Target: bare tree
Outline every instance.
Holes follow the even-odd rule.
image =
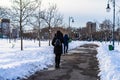
[[[36,6],[36,1],[34,0],[13,0],[13,5],[11,11],[11,16],[14,23],[15,24],[19,26],[20,30],[21,45],[21,50],[23,50],[23,35],[22,37],[23,33],[23,30],[24,26],[28,24],[29,20],[29,18],[34,12],[38,6],[37,4]]]
[[[7,13],[6,15],[7,11],[7,8],[0,7],[0,18],[4,18],[7,17]]]
[[[103,21],[101,25],[100,23],[100,29],[102,37],[106,42],[107,40],[112,38],[112,22],[111,21],[106,19],[106,20]]]
[[[59,14],[56,13],[54,17],[54,21],[53,25],[54,27],[58,27],[62,25],[63,23],[63,15]]]
[[[57,8],[56,5],[50,5],[50,7],[44,12],[44,16],[42,18],[47,24],[49,28],[49,45],[50,47],[51,34],[51,28],[54,22],[55,13],[57,12]]]
[[[101,30],[103,31],[108,30],[112,30],[112,22],[111,21],[106,19],[106,20],[103,21],[101,26],[100,27]]]
[[[44,13],[41,9],[41,5],[42,1],[40,0],[36,0],[37,4],[38,4],[38,8],[36,10],[35,14],[33,14],[32,19],[33,17],[33,21],[31,21],[31,23],[34,27],[35,28],[37,29],[38,37],[37,35],[39,42],[39,48],[41,45],[40,41],[41,37],[40,35],[41,31],[41,24],[43,24],[44,23],[42,18],[44,17],[42,17]]]

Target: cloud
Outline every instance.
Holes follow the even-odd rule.
[[[0,0],[0,6],[6,7],[10,7],[11,3],[10,4],[10,0]]]

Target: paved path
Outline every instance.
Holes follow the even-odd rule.
[[[93,44],[87,44],[83,45],[79,47],[77,47],[77,48],[70,51],[68,52],[71,53],[64,56],[62,56],[61,67],[60,69],[54,69],[54,67],[50,67],[48,70],[40,71],[36,72],[35,74],[31,76],[27,79],[22,79],[25,80],[99,80],[99,77],[97,76],[99,72],[98,66],[98,62],[96,58],[97,51],[96,50],[97,45]],[[72,54],[73,53],[75,54]]]

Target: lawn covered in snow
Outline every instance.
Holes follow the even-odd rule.
[[[5,39],[0,39],[0,80],[10,80],[14,79],[14,80],[22,78],[24,78],[35,73],[36,71],[45,69],[46,68],[50,65],[54,65],[54,59],[53,46],[48,46],[48,41],[41,41],[41,47],[38,46],[38,41],[25,40],[23,41],[24,45],[23,51],[20,50],[20,40],[18,40],[15,42],[13,41],[12,40],[10,44],[9,41]],[[97,48],[98,53],[97,57],[99,61],[100,72],[99,75],[101,79],[102,80],[120,80],[120,45],[118,45],[117,42],[115,46],[116,46],[114,51],[109,51],[108,46],[108,45],[112,43],[108,42],[106,43],[104,42],[96,42],[78,41],[72,41],[69,45],[69,50],[81,45],[88,43],[94,43],[99,45],[99,48]]]
[[[41,41],[41,47],[38,46],[38,41],[33,42],[35,41],[34,40],[30,41],[32,40],[25,40],[23,41],[24,45],[23,51],[20,50],[20,40],[15,41],[17,42],[11,41],[11,43],[9,43],[9,41],[5,39],[0,39],[0,80],[4,80],[9,79],[9,80],[16,79],[14,80],[29,76],[30,75],[35,73],[36,71],[45,69],[46,68],[50,65],[54,65],[54,59],[53,46],[48,46],[48,41]],[[70,46],[69,49],[72,49],[84,43],[80,42],[81,41],[73,41],[68,45]]]

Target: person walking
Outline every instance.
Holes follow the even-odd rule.
[[[64,37],[64,54],[68,52],[68,46],[69,38],[67,34],[65,34]]]
[[[54,37],[52,41],[52,44],[54,47],[55,61],[55,68],[60,68],[60,63],[61,55],[63,51],[62,48],[62,44],[64,40],[63,41],[63,36],[62,32],[58,30]]]

